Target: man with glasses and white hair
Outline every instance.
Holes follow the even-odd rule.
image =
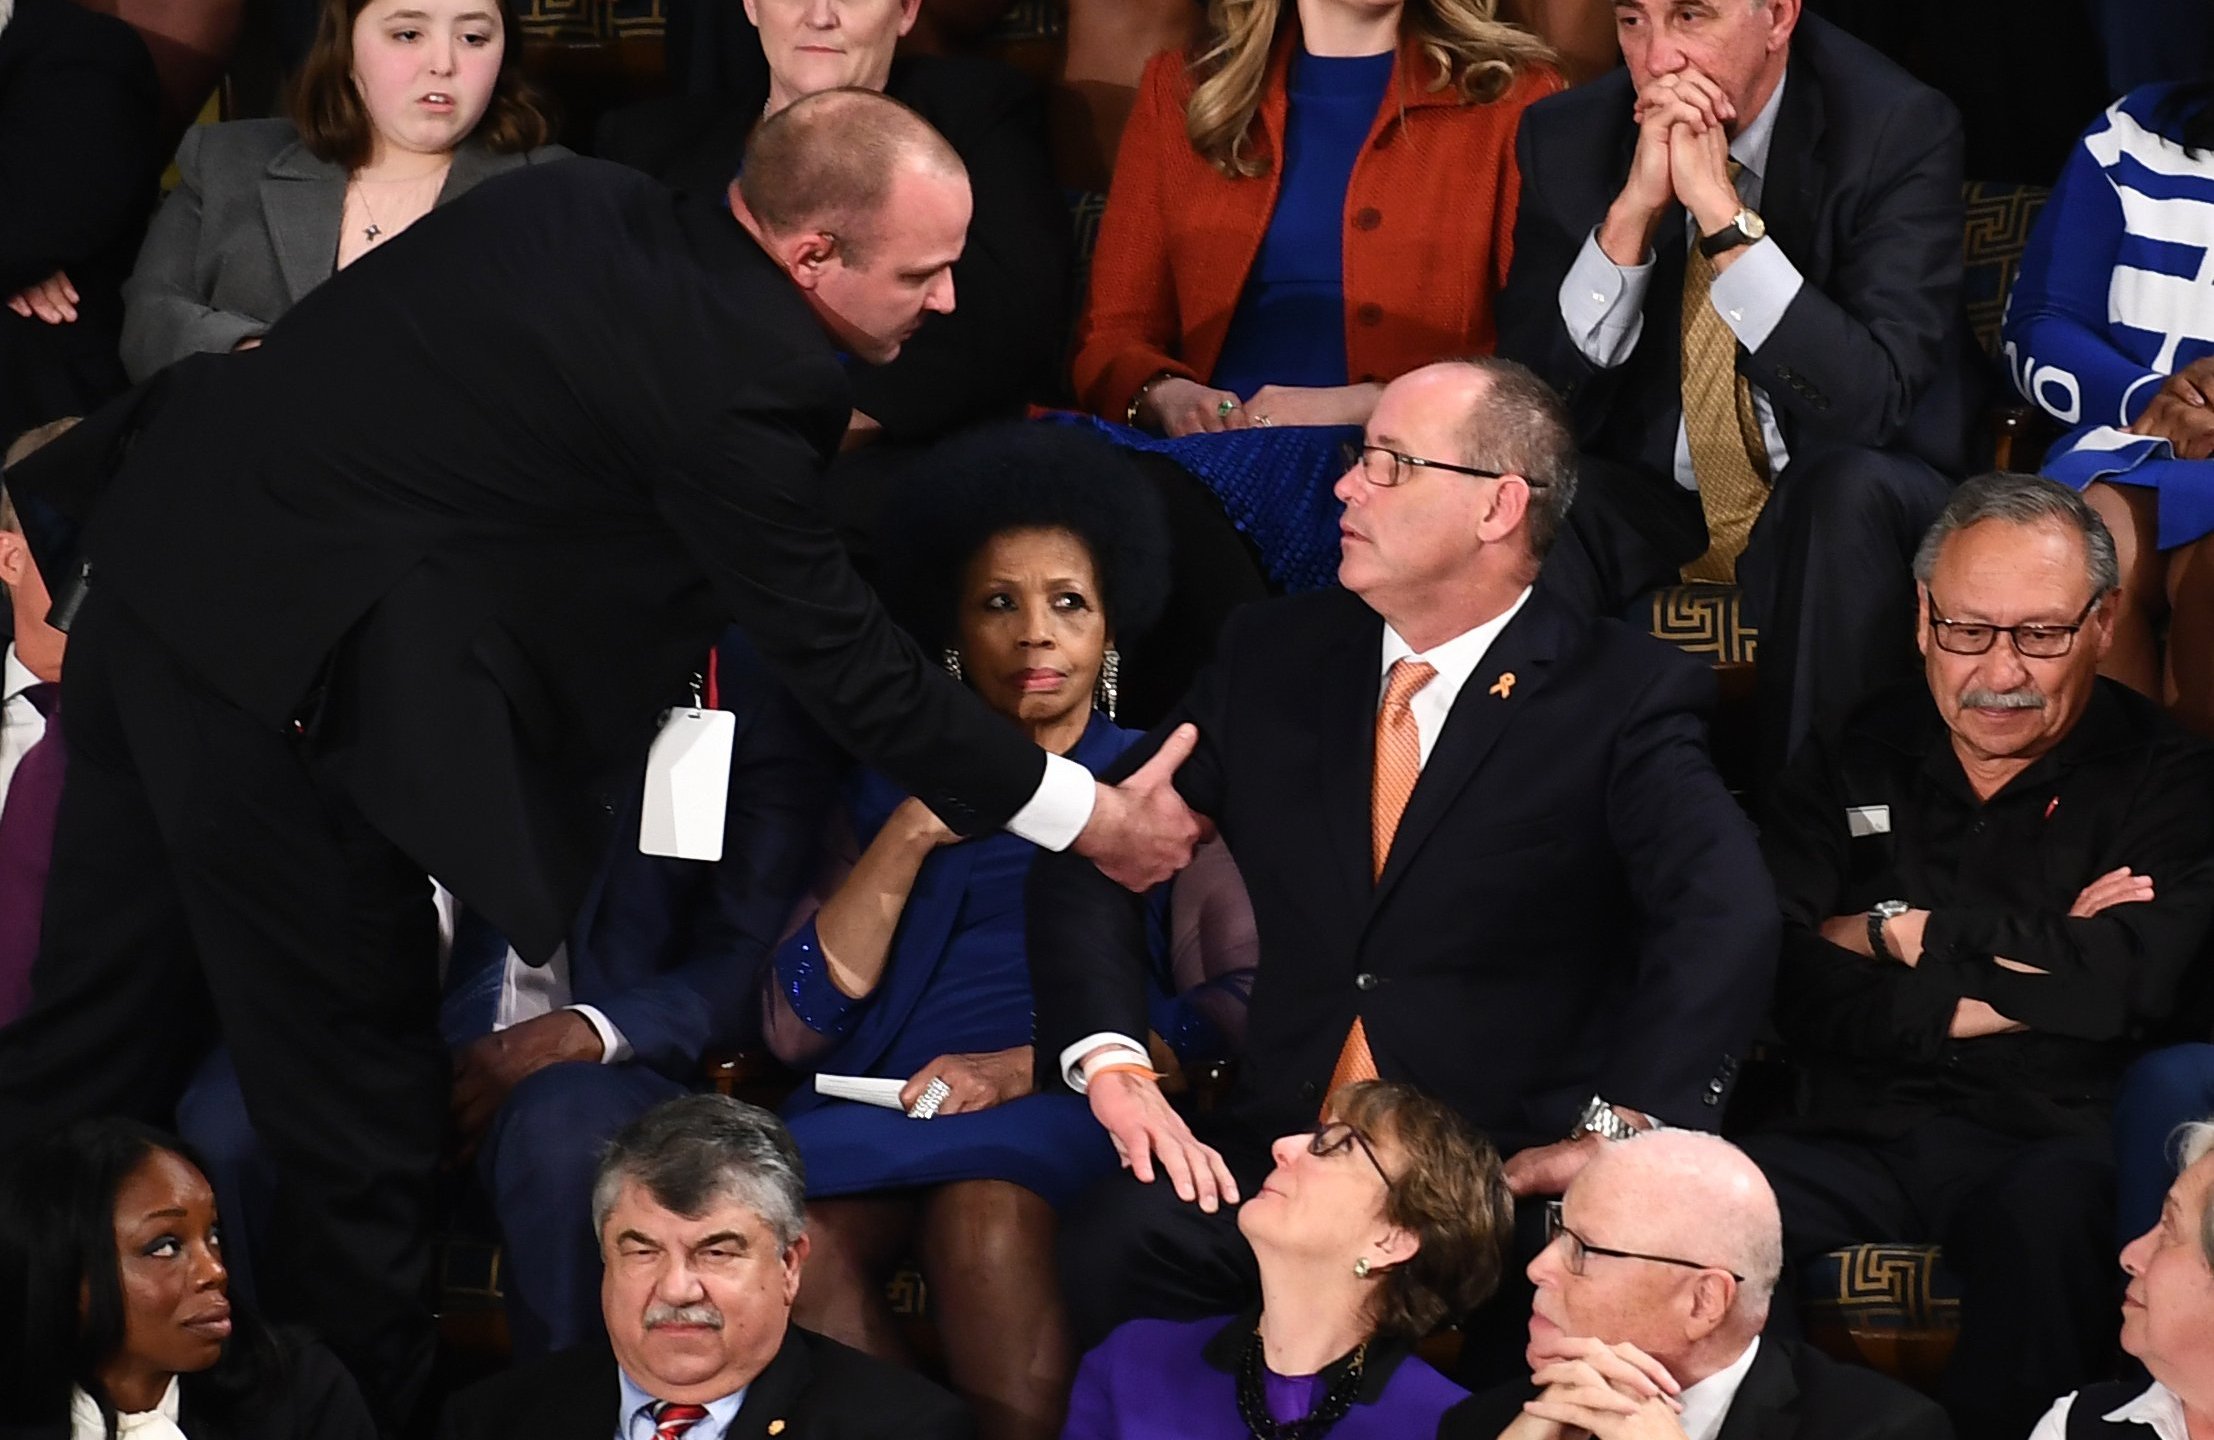
[[[745,1440],[783,1436],[801,1440],[966,1440],[974,1426],[956,1398],[911,1373],[789,1324],[789,1313],[809,1247],[804,1223],[804,1173],[798,1150],[780,1120],[766,1110],[718,1095],[700,1094],[673,1099],[642,1116],[611,1140],[595,1179],[591,1205],[603,1255],[602,1307],[610,1344],[575,1349],[490,1379],[457,1397],[444,1415],[447,1440]]]
[[[1781,1265],[1782,1238],[1776,1198],[1757,1166],[1737,1147],[1714,1135],[1666,1129],[1608,1148],[1587,1165],[1549,1210],[1549,1241],[1527,1268],[1537,1292],[1530,1310],[1526,1358],[1532,1375],[1465,1401],[1444,1417],[1438,1440],[1560,1440],[1584,1434],[1599,1440],[1714,1440],[1724,1435],[1772,1440],[1950,1440],[1951,1430],[1939,1407],[1904,1386],[1857,1366],[1840,1365],[1803,1344],[1761,1335]]]
[[[1946,1373],[1944,1399],[1966,1440],[2022,1436],[2052,1395],[2100,1373],[2113,1341],[2102,1315],[2112,1226],[2111,1102],[2125,1065],[2167,1018],[2214,921],[2214,751],[2173,724],[2158,706],[2096,673],[2109,642],[2117,570],[2112,537],[2076,492],[2038,477],[1993,473],[1964,483],[1920,546],[1918,635],[1927,677],[1871,696],[1835,737],[1817,737],[1773,787],[1762,845],[1782,901],[1785,929],[1775,1020],[1804,1073],[1799,1112],[1778,1132],[1746,1141],[1780,1196],[1788,1254],[1795,1263],[1854,1241],[1937,1242],[1963,1285],[1962,1336]]]
[[[1702,713],[1714,692],[1708,668],[1616,621],[1581,617],[1532,584],[1575,489],[1574,447],[1559,399],[1523,366],[1492,358],[1428,365],[1388,385],[1343,476],[1341,587],[1248,607],[1230,621],[1214,661],[1172,716],[1121,763],[1139,766],[1182,722],[1197,722],[1198,746],[1175,780],[1186,803],[1214,819],[1248,882],[1261,949],[1243,1060],[1232,1094],[1196,1138],[1163,1099],[1146,1060],[1145,910],[1043,855],[1030,882],[1030,937],[1040,1081],[1082,1091],[1137,1177],[1113,1176],[1062,1220],[1072,1328],[1088,1343],[1132,1316],[1194,1319],[1236,1310],[1255,1293],[1256,1263],[1226,1209],[1269,1171],[1269,1140],[1312,1125],[1327,1093],[1355,1078],[1405,1082],[1437,1097],[1497,1144],[1518,1197],[1555,1196],[1606,1141],[1654,1123],[1716,1128],[1741,1054],[1766,1003],[1778,934],[1772,896],[1747,821],[1713,771]],[[1462,1373],[1496,1379],[1519,1348],[1520,1294],[1493,1303],[1508,1332],[1467,1345]]]

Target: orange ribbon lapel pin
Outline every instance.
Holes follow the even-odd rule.
[[[1488,694],[1504,699],[1509,698],[1518,679],[1513,671],[1503,672],[1489,689]]]

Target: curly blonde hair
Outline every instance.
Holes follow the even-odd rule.
[[[1297,0],[1209,0],[1207,26],[1190,69],[1196,85],[1186,107],[1186,131],[1195,149],[1217,170],[1233,179],[1264,174],[1267,165],[1251,153],[1247,144],[1266,81],[1272,49],[1286,13]],[[1438,71],[1428,86],[1433,93],[1452,84],[1469,103],[1487,103],[1503,96],[1524,67],[1553,60],[1552,50],[1534,35],[1496,16],[1496,0],[1406,0],[1400,22],[1402,34],[1414,37]]]

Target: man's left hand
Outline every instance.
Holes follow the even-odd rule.
[[[1631,1344],[1606,1345],[1594,1339],[1562,1336],[1541,1347],[1532,1381],[1542,1388],[1539,1397],[1525,1404],[1525,1413],[1604,1440],[1682,1440],[1680,1384],[1662,1364]]]
[[[1517,1152],[1506,1161],[1504,1171],[1510,1192],[1519,1199],[1537,1196],[1560,1196],[1605,1142],[1596,1133],[1584,1135]]]
[[[1700,236],[1712,235],[1729,225],[1743,205],[1729,173],[1728,135],[1717,125],[1698,132],[1680,125],[1670,133],[1670,153],[1672,177],[1676,192],[1692,216]],[[1718,269],[1727,254],[1715,258]]]
[[[1883,922],[1883,931],[1890,953],[1877,957],[1869,946],[1866,912],[1830,917],[1819,926],[1821,936],[1836,946],[1867,958],[1903,963],[1911,968],[1917,965],[1922,953],[1923,937],[1931,911],[1916,908]]]
[[[528,1076],[551,1065],[566,1062],[598,1063],[605,1053],[601,1038],[589,1021],[574,1011],[564,1008],[478,1038],[456,1052],[450,1104],[458,1160],[467,1160],[514,1087]]]
[[[1172,732],[1152,758],[1118,786],[1099,785],[1093,815],[1070,848],[1094,862],[1104,875],[1139,894],[1170,878],[1190,862],[1193,849],[1202,839],[1202,823],[1184,802],[1172,783],[1176,769],[1194,752],[1198,742],[1198,728],[1186,723]]]
[[[49,325],[72,324],[78,317],[79,294],[64,271],[58,270],[45,279],[33,283],[6,299],[7,307],[23,318],[35,318]]]

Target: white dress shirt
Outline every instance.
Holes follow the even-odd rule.
[[[173,1375],[155,1410],[117,1414],[117,1440],[186,1440],[178,1423],[181,1404],[177,1377]],[[77,1388],[71,1392],[71,1440],[106,1440],[106,1426],[98,1406],[84,1390]]]
[[[493,1019],[494,1033],[559,1009],[570,1009],[584,1018],[597,1034],[604,1049],[599,1063],[614,1064],[629,1060],[635,1052],[625,1036],[602,1011],[592,1005],[573,1003],[569,961],[564,943],[544,966],[530,966],[511,945],[502,963],[502,984]],[[433,879],[433,899],[438,910],[442,967],[452,946],[459,902],[452,892]]]
[[[46,720],[24,693],[39,680],[19,658],[12,642],[5,647],[5,658],[0,663],[0,722],[0,805],[4,805],[6,795],[14,774],[24,755],[45,735]]]
[[[1558,302],[1568,333],[1582,355],[1601,369],[1615,369],[1631,356],[1643,331],[1643,307],[1655,264],[1650,253],[1637,266],[1618,267],[1600,247],[1596,228],[1585,242],[1562,285]],[[1712,284],[1709,299],[1747,351],[1759,350],[1805,283],[1802,275],[1771,237],[1740,250],[1738,257]],[[1759,209],[1778,112],[1787,81],[1780,81],[1765,106],[1731,143],[1729,154],[1743,166],[1737,188],[1744,206]],[[1772,475],[1780,474],[1789,457],[1765,390],[1754,384],[1752,396]],[[1687,435],[1680,417],[1674,453],[1674,476],[1681,487],[1696,490]],[[1699,238],[1696,219],[1686,216],[1691,244]]]
[[[1063,756],[1048,753],[1044,775],[1029,801],[1005,825],[1006,830],[1052,852],[1066,849],[1076,839],[1090,819],[1096,796],[1096,778],[1082,765]]]
[[[2183,1403],[2173,1391],[2156,1381],[2134,1399],[2110,1411],[2102,1418],[2110,1422],[2142,1424],[2152,1428],[2159,1440],[2190,1440]],[[2032,1430],[2029,1440],[2065,1440],[2068,1420],[2076,1395],[2072,1393],[2058,1399]]]
[[[1502,613],[1424,652],[1416,652],[1388,623],[1383,629],[1376,706],[1380,709],[1390,668],[1400,659],[1412,659],[1432,665],[1438,673],[1409,700],[1409,709],[1417,725],[1419,758],[1425,765],[1457,697],[1483,660],[1493,642],[1526,603],[1533,591],[1526,587]],[[1074,1092],[1084,1094],[1090,1073],[1107,1064],[1130,1063],[1151,1067],[1146,1047],[1136,1039],[1115,1032],[1096,1032],[1063,1049],[1059,1058],[1063,1077]],[[1080,1068],[1078,1063],[1094,1050],[1101,1052]]]
[[[654,1440],[657,1431],[652,1412],[661,1402],[641,1387],[619,1366],[620,1409],[613,1440]],[[706,1404],[708,1415],[685,1431],[684,1440],[723,1440],[745,1397],[749,1386]]]
[[[1756,1337],[1731,1365],[1682,1390],[1677,1397],[1682,1408],[1677,1420],[1688,1440],[1716,1440],[1758,1351],[1760,1339]]]

